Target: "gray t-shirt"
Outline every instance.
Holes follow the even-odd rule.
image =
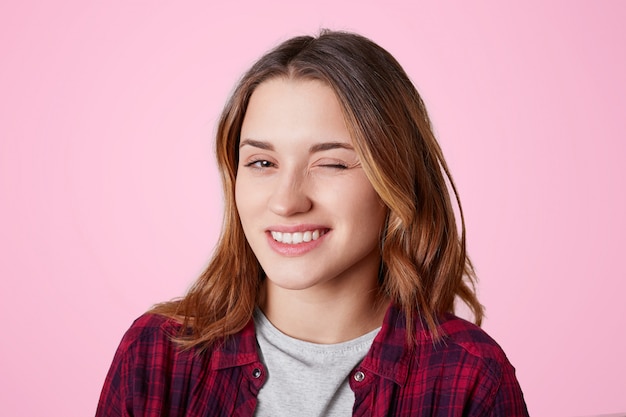
[[[268,378],[258,396],[258,402],[255,417],[306,416],[351,416],[355,398],[348,381],[350,373],[364,358],[380,328],[353,340],[336,344],[318,344],[303,341],[287,336],[274,327],[258,308],[254,316],[257,338],[259,344],[262,360],[267,368]]]

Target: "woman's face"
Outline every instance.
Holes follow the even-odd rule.
[[[350,287],[376,282],[380,260],[379,241],[385,218],[386,209],[364,173],[348,132],[339,103],[333,91],[322,82],[278,78],[263,82],[252,94],[241,129],[238,171],[236,181],[236,203],[246,237],[267,276],[267,285],[274,285],[285,289],[334,288],[338,286]]]

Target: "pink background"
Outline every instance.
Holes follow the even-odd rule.
[[[532,416],[572,416],[626,412],[624,240],[625,231],[626,111],[626,3],[619,1],[535,1],[507,7],[496,1],[461,1],[443,6],[411,1],[321,1],[298,4],[292,1],[204,2],[144,1],[4,1],[0,6],[0,315],[3,319],[0,353],[0,408],[5,416],[86,416],[94,413],[103,379],[120,338],[133,319],[154,303],[181,295],[205,266],[220,228],[222,204],[212,150],[212,137],[219,112],[237,78],[262,52],[289,36],[315,33],[320,26],[358,31],[383,45],[399,59],[422,93],[458,185],[466,212],[469,248],[480,277],[480,295],[489,312],[484,328],[499,341],[516,367]]]

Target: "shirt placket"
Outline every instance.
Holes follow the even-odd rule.
[[[359,367],[350,374],[350,386],[355,394],[355,404],[353,410],[353,417],[379,417],[388,416],[389,414],[393,391],[393,382],[377,375],[373,372]]]
[[[258,394],[267,379],[267,373],[265,367],[261,362],[255,362],[242,366],[243,377],[242,375],[240,386],[240,391],[238,395],[237,404],[232,414],[233,417],[252,417],[256,408]]]

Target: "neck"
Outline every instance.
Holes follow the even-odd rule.
[[[348,287],[344,289],[311,288],[304,290],[291,290],[275,286],[269,280],[265,280],[264,291],[260,307],[270,322],[282,332],[292,337],[309,342],[324,344],[339,343],[353,339],[365,334],[381,326],[390,301],[380,292],[376,282],[371,283],[357,287]]]

